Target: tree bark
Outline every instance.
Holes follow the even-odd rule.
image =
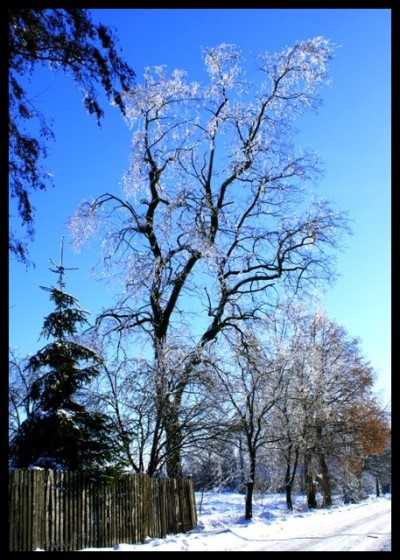
[[[163,419],[163,423],[166,435],[166,465],[168,477],[173,478],[182,478],[183,474],[181,454],[181,450],[183,437],[178,414],[181,404],[175,400],[172,402],[168,402],[165,408],[165,414]]]
[[[292,496],[292,490],[295,477],[297,469],[299,453],[299,449],[295,447],[294,456],[294,460],[293,469],[291,469],[291,465],[293,445],[294,444],[290,443],[288,449],[288,453],[286,466],[285,483],[285,487],[286,499],[287,507],[289,511],[293,511]]]
[[[307,498],[308,508],[317,508],[316,493],[314,479],[312,470],[311,465],[311,457],[306,455],[305,462],[305,482]]]
[[[252,510],[252,500],[254,488],[255,475],[256,471],[256,463],[255,450],[251,448],[250,453],[250,476],[246,483],[246,493],[245,516],[246,521],[253,518]]]
[[[289,483],[287,483],[285,487],[286,499],[287,508],[289,511],[293,511],[293,507],[291,494],[292,490],[292,485]]]
[[[285,478],[285,484],[286,502],[288,510],[291,511],[293,510],[292,499],[291,495],[292,489],[291,471],[290,458],[290,453],[287,459],[286,471]]]
[[[252,511],[252,499],[254,487],[254,483],[253,481],[249,481],[247,482],[246,483],[246,493],[245,514],[245,519],[248,520],[252,519],[253,516]]]
[[[331,489],[330,476],[325,458],[324,452],[320,452],[320,464],[322,477],[321,481],[323,493],[323,507],[326,507],[332,505],[332,496]]]
[[[166,444],[167,454],[166,465],[168,477],[173,478],[183,478],[183,473],[181,455],[181,450],[182,438],[180,429],[178,424],[175,422],[172,424],[165,428],[167,439],[167,446]]]

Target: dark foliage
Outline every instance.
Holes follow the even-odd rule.
[[[52,183],[40,161],[47,157],[47,141],[54,139],[53,131],[43,114],[38,111],[21,83],[21,76],[30,76],[37,64],[44,65],[70,76],[80,90],[84,92],[84,105],[87,111],[95,116],[99,125],[104,113],[98,99],[98,89],[103,90],[109,99],[124,113],[124,106],[121,94],[132,86],[135,73],[120,56],[116,40],[111,29],[92,22],[88,10],[72,8],[68,9],[30,9],[8,8],[9,22],[9,185],[11,198],[16,200],[19,219],[30,240],[34,239],[34,210],[30,197],[31,190],[43,190]],[[9,251],[20,262],[29,263],[27,244],[10,227],[9,240]],[[30,121],[38,126],[37,136],[25,128]]]
[[[110,464],[115,455],[114,434],[111,421],[105,414],[88,410],[79,400],[79,390],[99,374],[101,361],[93,350],[71,339],[77,332],[78,328],[87,322],[86,316],[87,312],[80,308],[75,298],[63,291],[63,268],[59,265],[56,270],[60,277],[59,287],[43,288],[50,291],[51,298],[56,304],[56,310],[48,315],[44,321],[43,336],[56,338],[29,359],[27,369],[34,377],[29,389],[28,397],[33,403],[32,411],[21,425],[11,443],[11,464],[13,468],[27,468],[31,466],[56,469],[79,470],[94,472]]]

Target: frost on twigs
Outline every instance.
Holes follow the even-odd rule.
[[[72,237],[71,245],[72,249],[78,253],[80,252],[81,248],[94,234],[98,232],[99,226],[97,215],[97,208],[92,202],[86,201],[81,203],[81,204],[69,220],[68,226]]]
[[[124,175],[122,197],[101,195],[95,203],[84,202],[70,221],[74,248],[78,249],[92,236],[99,233],[103,236],[102,247],[116,264],[130,262],[133,268],[125,267],[131,292],[135,282],[131,271],[144,262],[145,277],[159,280],[169,294],[178,281],[190,279],[188,272],[182,275],[189,258],[219,260],[228,252],[226,267],[251,246],[250,240],[254,238],[259,252],[266,250],[271,254],[271,267],[276,259],[276,248],[271,248],[270,238],[279,239],[279,235],[268,235],[268,229],[280,227],[279,217],[293,212],[294,204],[298,205],[301,188],[319,174],[318,162],[313,153],[303,152],[297,154],[292,143],[294,117],[311,108],[316,108],[321,101],[319,90],[324,83],[329,83],[328,65],[333,56],[334,46],[322,36],[299,42],[275,54],[263,53],[257,59],[259,82],[246,80],[244,59],[237,46],[224,43],[216,47],[204,49],[203,58],[210,80],[202,84],[189,80],[188,74],[182,70],[169,71],[162,65],[146,68],[142,82],[124,96],[126,122],[132,129],[132,146],[129,166]],[[254,251],[248,251],[248,270],[262,270]],[[145,289],[151,289],[151,282],[144,282]],[[284,256],[289,256],[290,244]]]
[[[277,110],[281,111],[284,107],[300,114],[310,108],[317,108],[321,101],[317,89],[323,84],[330,85],[330,79],[328,73],[328,64],[333,59],[334,46],[331,42],[323,37],[316,37],[313,39],[299,42],[292,47],[288,47],[281,52],[276,54],[264,53],[259,56],[259,69],[267,75],[269,79],[264,85],[264,91],[275,97]]]
[[[224,44],[203,50],[203,59],[209,78],[201,84],[191,80],[184,70],[169,71],[163,65],[146,68],[142,82],[125,94],[126,120],[133,132],[129,166],[123,177],[122,195],[103,194],[93,202],[84,202],[70,220],[74,248],[78,249],[92,236],[98,237],[106,269],[125,284],[124,294],[158,315],[165,306],[169,318],[180,306],[180,296],[189,291],[195,293],[197,271],[202,271],[198,278],[198,286],[204,285],[203,271],[213,278],[214,286],[210,292],[223,300],[210,306],[220,310],[219,321],[231,301],[256,286],[260,294],[272,280],[287,276],[311,278],[317,267],[329,276],[329,267],[319,266],[324,257],[320,249],[323,243],[334,247],[332,239],[345,223],[326,204],[324,213],[311,218],[307,211],[307,190],[309,182],[320,176],[319,161],[312,152],[295,150],[293,120],[306,110],[316,108],[320,102],[320,87],[329,82],[328,65],[333,56],[334,46],[323,36],[295,43],[276,54],[262,53],[256,61],[259,79],[246,80],[245,61],[236,45]],[[296,218],[296,230],[283,217],[306,210]]]
[[[240,83],[240,79],[243,71],[240,65],[241,55],[235,44],[229,44],[223,43],[215,48],[204,49],[203,54],[204,61],[212,82],[211,92],[214,94],[224,94],[226,90],[236,88]]]

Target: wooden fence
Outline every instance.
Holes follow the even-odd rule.
[[[197,525],[197,518],[193,479],[150,478],[147,474],[125,474],[113,486],[91,482],[82,473],[45,470],[17,470],[10,471],[9,482],[9,551],[32,551],[38,549],[49,551],[75,551],[85,548],[113,547],[119,543],[141,543],[147,537],[164,537],[168,534],[174,534],[191,530]]]

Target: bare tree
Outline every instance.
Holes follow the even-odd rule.
[[[369,449],[383,449],[387,441],[383,424],[379,422],[379,411],[371,393],[374,377],[374,371],[362,355],[358,338],[350,337],[344,328],[329,320],[320,309],[311,314],[292,307],[289,319],[292,325],[289,334],[288,356],[292,358],[290,366],[286,371],[285,398],[276,406],[280,421],[286,430],[286,447],[282,450],[288,457],[295,450],[295,464],[300,456],[303,465],[304,479],[309,507],[317,507],[317,490],[323,494],[323,507],[332,504],[332,468],[349,470],[349,456],[358,455],[358,459],[353,461],[354,466]]]
[[[162,421],[164,412],[165,400],[159,398],[159,392],[154,392],[155,383],[160,382],[152,368],[154,364],[143,356],[131,356],[124,351],[123,345],[119,345],[118,351],[112,356],[112,339],[108,339],[106,344],[99,341],[94,332],[90,331],[86,335],[86,343],[95,348],[102,357],[103,371],[101,375],[84,395],[85,400],[99,410],[108,414],[113,420],[120,446],[122,462],[137,472],[147,472],[151,477],[165,468],[177,449],[167,446],[166,436]],[[220,420],[211,406],[210,394],[212,394],[214,383],[210,374],[209,359],[204,355],[200,364],[198,364],[182,395],[178,432],[175,438],[175,445],[181,453],[188,456],[196,446],[209,445],[210,441],[220,436],[221,430],[219,424]],[[163,379],[165,395],[173,394],[176,389],[175,382],[179,382],[179,374],[176,379],[171,368],[168,379]],[[169,356],[169,368],[173,366],[174,360],[184,359],[184,348],[175,348],[171,346],[170,351],[175,357]]]
[[[243,438],[244,463],[247,471],[245,476],[246,492],[245,519],[251,519],[253,494],[257,475],[258,458],[260,450],[273,440],[270,428],[272,421],[274,407],[280,399],[280,393],[283,376],[282,371],[271,357],[253,332],[247,332],[246,335],[237,335],[231,340],[232,352],[232,363],[219,365],[216,369],[221,386],[220,392],[221,398],[229,403],[231,412],[229,417],[224,420],[230,427],[231,432],[238,434]]]
[[[288,384],[286,379],[283,384],[282,399],[277,403],[274,411],[273,424],[273,430],[281,436],[276,438],[277,442],[274,447],[278,452],[281,459],[280,466],[283,458],[284,482],[283,486],[285,491],[287,507],[289,511],[293,510],[292,492],[297,473],[297,471],[300,461],[302,445],[302,437],[298,430],[298,425],[296,421],[296,413],[293,409],[293,403],[291,399],[287,398]]]
[[[102,245],[104,270],[115,280],[119,279],[125,287],[112,308],[104,310],[97,324],[103,333],[130,331],[146,338],[153,355],[153,381],[168,449],[168,475],[182,476],[180,449],[180,414],[183,396],[196,367],[202,360],[203,349],[227,329],[238,329],[246,320],[264,317],[280,290],[301,291],[316,283],[332,279],[334,251],[338,244],[339,236],[347,227],[347,218],[324,200],[309,200],[305,188],[321,173],[316,155],[305,151],[296,152],[292,142],[294,118],[320,105],[319,87],[328,82],[327,68],[334,49],[327,39],[316,37],[296,44],[276,54],[260,54],[257,64],[260,80],[257,85],[245,79],[240,52],[235,46],[224,44],[204,51],[204,59],[210,80],[205,86],[189,82],[184,72],[175,69],[169,76],[162,66],[146,70],[144,80],[125,100],[127,120],[133,131],[131,165],[125,176],[123,194],[102,193],[95,201],[83,203],[69,223],[77,244],[95,234]],[[187,349],[182,360],[169,349],[179,341]],[[173,374],[174,392],[168,389]]]
[[[27,370],[28,358],[21,358],[17,353],[15,349],[9,348],[9,382],[8,386],[9,390],[9,438],[11,441],[18,431],[23,421],[29,416],[33,409],[33,401],[30,397],[30,387],[33,380],[33,376],[31,372]]]
[[[121,462],[136,473],[145,472],[147,467],[148,454],[152,457],[156,469],[159,446],[162,435],[162,428],[157,421],[157,417],[154,404],[154,399],[149,387],[145,369],[146,365],[138,360],[118,359],[120,360],[104,360],[102,375],[90,389],[90,393],[86,397],[98,409],[107,412],[113,422],[121,453]]]

